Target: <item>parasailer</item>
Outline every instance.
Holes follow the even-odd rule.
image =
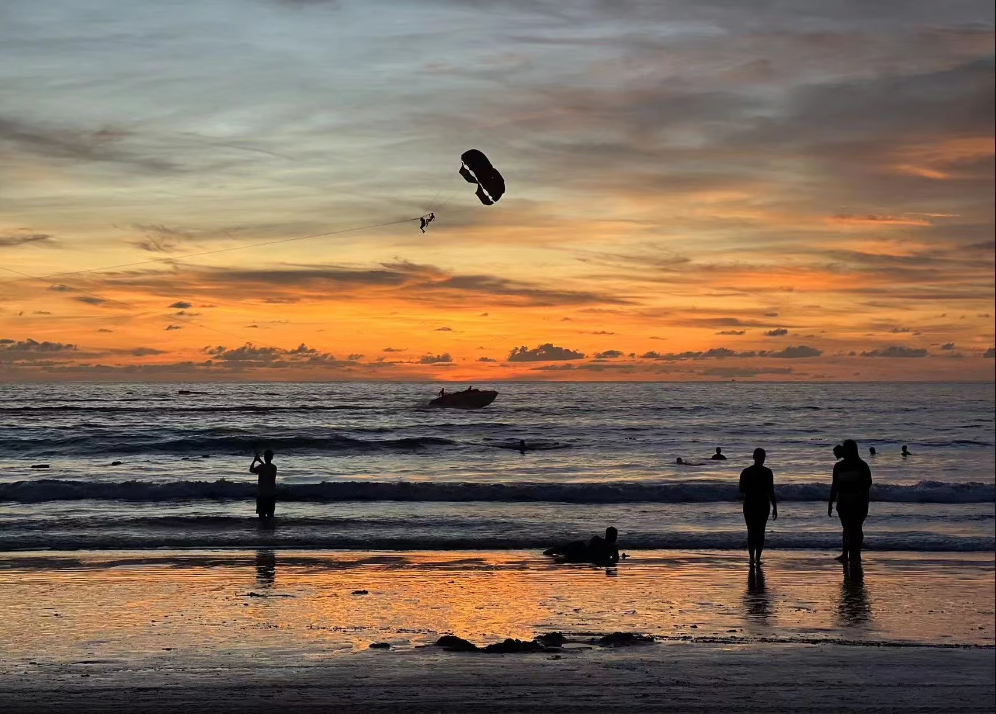
[[[435,219],[435,214],[431,212],[419,218],[419,226],[422,233],[426,233],[426,229]]]
[[[469,183],[476,183],[478,187],[476,194],[483,205],[492,205],[500,199],[505,191],[505,184],[504,179],[483,152],[472,148],[461,155],[462,164],[459,170],[460,175]]]

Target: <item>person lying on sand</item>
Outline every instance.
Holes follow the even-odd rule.
[[[558,562],[575,563],[590,563],[598,565],[616,565],[620,559],[617,545],[618,530],[613,527],[608,527],[605,532],[605,538],[595,535],[586,543],[580,540],[571,542],[562,546],[551,548],[543,552],[545,555],[554,557]]]

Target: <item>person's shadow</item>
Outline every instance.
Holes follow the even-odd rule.
[[[260,549],[256,551],[256,558],[255,562],[257,586],[262,589],[269,589],[274,586],[276,573],[276,556],[274,551],[269,549]]]
[[[748,619],[766,624],[771,612],[771,603],[767,592],[763,570],[760,565],[752,565],[749,570],[747,586],[743,599],[746,615]]]
[[[843,566],[843,579],[837,606],[837,614],[839,622],[846,626],[858,626],[866,623],[872,619],[872,611],[867,590],[865,586],[863,568],[861,562],[845,562]]]

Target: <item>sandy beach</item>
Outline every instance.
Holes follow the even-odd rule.
[[[102,662],[80,663],[63,668],[5,677],[0,692],[0,706],[8,712],[167,712],[206,706],[215,712],[260,711],[281,707],[304,712],[458,712],[483,707],[487,711],[603,712],[626,711],[671,712],[725,711],[730,712],[992,712],[994,698],[993,649],[889,648],[838,645],[670,643],[617,651],[521,655],[494,655],[429,652],[369,652],[323,662],[277,663],[248,659],[226,663],[161,661],[144,667],[121,669]]]
[[[209,706],[217,712],[290,706],[297,711],[463,711],[478,702],[505,711],[858,711],[991,711],[994,699],[994,565],[991,555],[877,553],[867,559],[859,582],[821,552],[771,553],[758,580],[736,552],[639,551],[615,570],[558,566],[530,552],[134,551],[7,554],[0,575],[5,614],[0,623],[0,705],[6,711],[173,711],[182,707]],[[527,640],[548,632],[562,632],[572,641],[561,648],[529,654],[454,653],[432,645],[442,634],[453,633],[483,646],[509,637]],[[589,643],[614,630],[653,635],[655,643],[614,649]],[[372,643],[388,643],[391,649],[371,650]]]

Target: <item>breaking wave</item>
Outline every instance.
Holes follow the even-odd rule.
[[[344,481],[307,484],[283,484],[278,489],[278,499],[291,502],[385,501],[426,502],[550,502],[603,504],[616,503],[706,503],[739,501],[738,484],[712,481],[689,481],[652,484],[628,482],[544,483],[384,482]],[[142,481],[96,482],[45,479],[0,483],[0,501],[27,503],[50,501],[97,500],[144,502],[251,499],[255,497],[256,485],[249,481]],[[958,504],[993,502],[996,497],[996,485],[977,482],[963,483],[922,481],[914,485],[879,484],[872,488],[872,500],[881,502]],[[790,483],[777,486],[777,497],[783,501],[825,501],[829,491],[827,483]]]

